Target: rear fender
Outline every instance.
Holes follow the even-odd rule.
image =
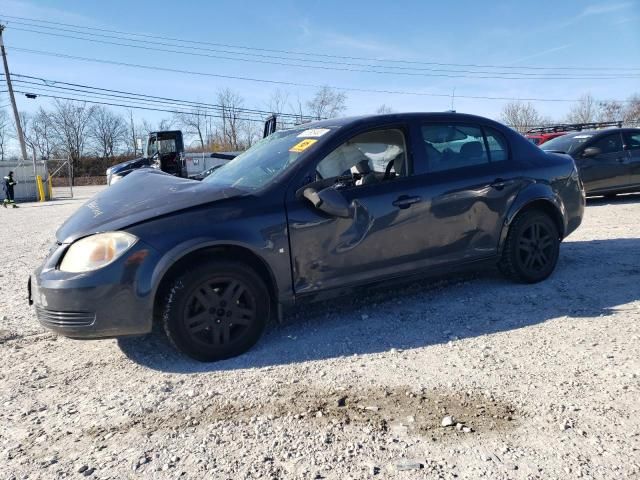
[[[538,208],[548,213],[556,223],[561,238],[563,238],[567,229],[566,217],[566,213],[564,205],[561,199],[548,183],[532,183],[520,192],[512,204],[506,218],[501,232],[499,246],[499,252],[502,252],[510,226],[518,215],[529,208]]]

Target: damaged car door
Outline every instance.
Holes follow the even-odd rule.
[[[422,248],[415,229],[424,228],[419,221],[422,214],[421,187],[412,181],[409,144],[406,125],[362,132],[343,143],[315,164],[315,181],[298,189],[290,197],[287,206],[294,288],[297,294],[358,284],[383,277],[397,275],[413,267],[409,265]]]
[[[502,229],[508,212],[519,191],[525,186],[526,182],[514,164],[506,138],[497,130],[488,126],[435,121],[422,124],[420,128],[421,152],[426,161],[418,163],[424,172],[416,172],[416,176],[421,179],[424,190],[425,206],[428,212],[422,219],[430,228],[428,237],[424,239],[431,265],[471,262],[489,258],[496,255]]]

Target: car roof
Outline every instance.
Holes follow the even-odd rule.
[[[343,127],[369,123],[390,123],[402,121],[421,120],[446,121],[478,123],[489,123],[496,124],[498,123],[485,117],[468,114],[449,112],[409,112],[405,113],[377,114],[336,118],[321,120],[295,126],[296,128]],[[505,125],[499,124],[503,127]]]
[[[565,135],[568,138],[574,138],[581,135],[595,136],[618,132],[640,132],[640,128],[633,128],[625,127],[621,128],[617,127],[612,127],[610,128],[599,129],[593,130],[587,130],[570,132]]]

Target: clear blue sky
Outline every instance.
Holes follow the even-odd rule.
[[[466,0],[451,2],[406,1],[400,2],[344,1],[201,1],[185,2],[116,0],[104,1],[40,1],[2,0],[0,15],[13,15],[130,32],[146,33],[212,42],[350,56],[401,59],[424,62],[517,66],[640,67],[640,2],[623,0],[507,2],[481,2]],[[10,65],[13,72],[65,81],[192,100],[213,102],[216,90],[230,86],[245,98],[247,107],[263,108],[274,86],[251,82],[144,70],[41,56],[12,50],[11,46],[142,64],[283,81],[384,90],[399,90],[445,94],[456,91],[455,110],[497,118],[505,101],[463,99],[460,95],[554,98],[576,98],[585,92],[600,98],[623,99],[640,90],[640,78],[596,80],[505,80],[409,76],[308,69],[147,51],[131,48],[102,45],[17,31],[10,21],[4,39],[10,53]],[[397,111],[436,111],[450,108],[451,98],[348,92],[348,114],[372,113],[383,102]],[[569,108],[570,104],[534,102],[541,113],[559,119]],[[280,87],[293,98],[309,99],[315,89],[303,87]],[[29,100],[19,97],[19,109],[29,110],[46,103],[46,99]],[[143,114],[155,120],[163,115]],[[8,103],[4,94],[0,104]]]

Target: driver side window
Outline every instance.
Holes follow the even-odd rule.
[[[600,148],[601,154],[607,154],[621,152],[623,149],[623,144],[621,136],[618,132],[614,134],[605,136],[597,140],[590,145],[590,147]]]
[[[355,136],[338,147],[318,163],[316,170],[320,180],[339,177],[352,177],[355,185],[375,183],[401,176],[407,176],[407,164],[406,145],[403,133],[398,128],[372,131]]]

